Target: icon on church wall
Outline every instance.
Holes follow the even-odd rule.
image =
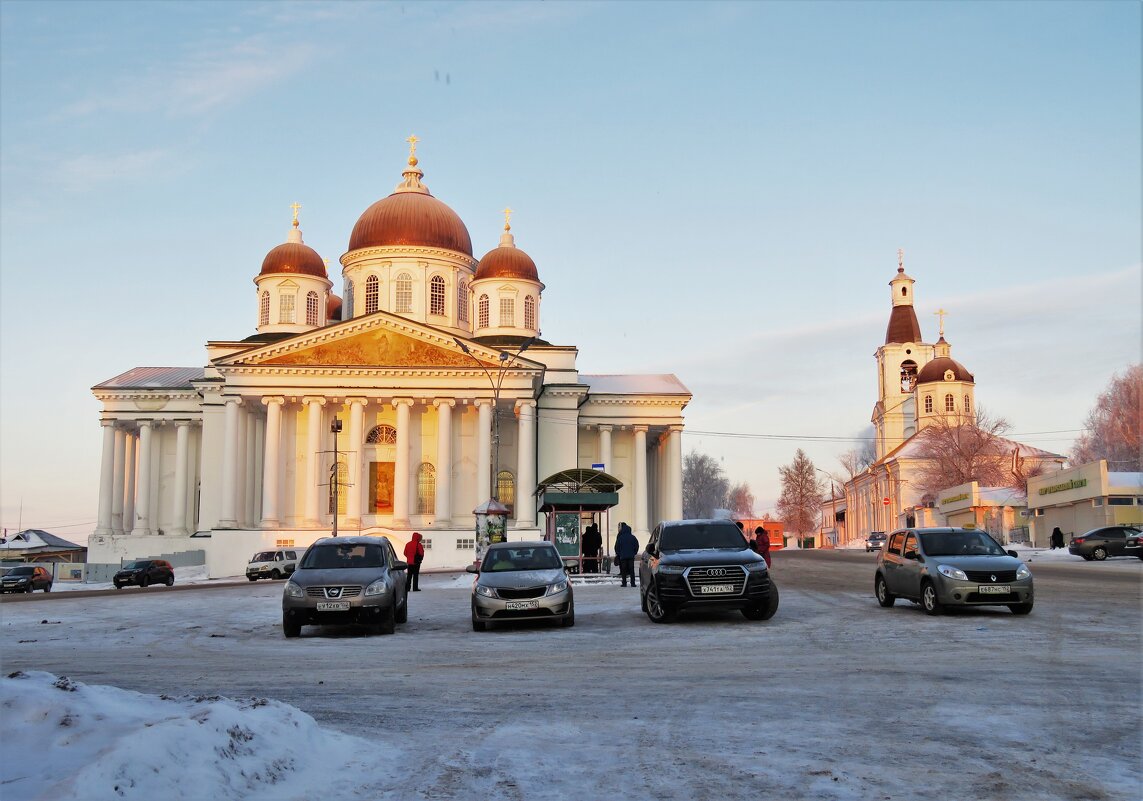
[[[370,504],[375,514],[393,514],[393,508],[395,462],[370,462],[370,484],[371,490]]]

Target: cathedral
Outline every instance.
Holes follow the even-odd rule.
[[[846,540],[864,539],[871,531],[887,532],[899,527],[947,524],[937,508],[937,498],[928,497],[916,480],[926,461],[918,434],[930,425],[946,423],[952,426],[976,420],[976,386],[973,374],[951,356],[951,345],[944,339],[943,309],[937,312],[941,320],[937,343],[924,343],[914,306],[914,279],[904,272],[903,255],[899,250],[897,273],[889,283],[891,291],[891,311],[884,341],[875,352],[878,398],[870,418],[874,428],[875,458],[871,465],[844,484]],[[996,438],[1006,464],[1018,465],[1025,474],[1057,470],[1063,465],[1064,457],[1004,438]],[[1020,504],[1024,504],[1024,492],[1020,490]]]
[[[254,276],[249,336],[208,341],[205,367],[135,367],[92,387],[101,406],[102,456],[96,529],[89,539],[89,564],[117,566],[123,559],[182,555],[184,564],[205,563],[210,576],[240,575],[252,553],[271,547],[302,547],[332,532],[390,537],[399,552],[415,530],[425,535],[426,567],[462,567],[474,559],[474,509],[494,497],[509,509],[508,539],[540,539],[547,531],[535,494],[546,478],[574,468],[599,470],[621,485],[610,519],[627,521],[642,539],[658,520],[682,517],[681,434],[690,392],[673,374],[592,375],[579,372],[575,345],[554,344],[541,336],[543,282],[535,261],[515,243],[508,209],[498,245],[477,260],[468,229],[454,210],[428,192],[412,136],[408,162],[394,191],[365,210],[352,227],[341,263],[340,297],[323,258],[303,241],[297,206],[285,242],[270,249]]]

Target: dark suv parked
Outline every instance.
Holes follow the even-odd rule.
[[[738,609],[750,620],[769,620],[775,613],[779,603],[778,591],[770,576],[764,557],[749,548],[741,531],[730,520],[679,520],[660,523],[653,531],[639,564],[642,608],[652,621],[658,623],[672,622],[681,609]]]
[[[154,560],[135,560],[127,563],[113,576],[113,582],[116,589],[131,585],[146,587],[151,584],[164,584],[171,587],[174,583],[174,575],[173,568],[170,563],[164,560],[152,559]]]
[[[1073,537],[1068,549],[1071,554],[1080,556],[1086,560],[1104,561],[1110,556],[1138,556],[1143,559],[1143,549],[1140,545],[1140,540],[1143,534],[1138,527],[1127,525],[1115,525],[1096,528],[1078,537]]]

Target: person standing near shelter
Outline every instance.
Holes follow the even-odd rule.
[[[631,529],[625,522],[620,522],[614,548],[615,557],[619,564],[621,581],[621,586],[627,587],[628,576],[630,578],[631,586],[635,588],[634,561],[639,549],[639,544]]]
[[[599,556],[603,545],[602,536],[597,525],[593,523],[585,529],[582,539],[583,573],[599,573]]]
[[[1057,526],[1053,530],[1050,536],[1050,548],[1053,549],[1065,547],[1063,531]]]
[[[422,543],[422,534],[414,532],[410,541],[404,548],[404,556],[408,566],[406,574],[406,592],[413,591],[419,591],[419,573],[421,564],[424,559],[425,549]]]
[[[768,569],[771,565],[770,544],[769,535],[761,525],[755,528],[754,550],[764,557]]]

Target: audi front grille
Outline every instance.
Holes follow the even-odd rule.
[[[688,568],[685,572],[685,578],[689,589],[692,595],[697,598],[713,598],[719,596],[703,593],[701,587],[705,585],[731,585],[733,590],[725,596],[742,594],[746,585],[747,573],[745,567],[734,565],[730,566],[696,567]]]

